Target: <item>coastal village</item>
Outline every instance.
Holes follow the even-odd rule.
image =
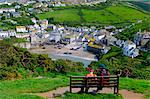
[[[145,31],[141,32],[139,28],[139,30],[134,37],[133,41],[129,40],[125,40],[117,39],[115,36],[116,34],[121,33],[126,29],[127,29],[136,24],[142,23],[142,19],[137,22],[129,26],[127,26],[123,28],[118,29],[114,26],[108,25],[103,27],[97,28],[93,26],[91,27],[72,27],[60,25],[49,24],[49,22],[47,19],[41,20],[39,20],[34,17],[31,18],[32,24],[30,25],[17,25],[14,29],[10,29],[6,30],[0,29],[0,39],[4,39],[12,37],[21,38],[25,38],[28,42],[28,44],[15,44],[15,45],[29,49],[30,49],[36,46],[42,46],[42,50],[47,48],[44,46],[53,45],[53,49],[57,49],[61,50],[63,48],[67,47],[69,50],[62,53],[63,54],[72,54],[71,51],[77,51],[82,48],[82,52],[85,51],[96,54],[103,53],[101,54],[106,54],[110,51],[112,46],[116,46],[123,49],[123,54],[129,57],[136,58],[139,54],[139,50],[146,51],[150,51],[150,45],[149,47],[150,41],[150,32]],[[16,7],[10,8],[0,8],[0,20],[2,20],[3,24],[8,21],[12,23],[12,24],[16,24],[18,23],[10,19],[13,18],[18,18],[22,16],[24,12],[21,12],[21,6],[19,5],[14,6]],[[27,1],[27,3],[23,6],[27,6],[29,4],[34,4],[34,8],[28,8],[27,11],[27,15],[29,15],[34,12],[38,13],[42,13],[46,11],[50,11],[49,6],[65,6],[67,5],[60,3],[62,2],[47,2],[45,3],[33,1]],[[6,4],[11,5],[12,3],[7,2],[4,0],[0,0],[0,4]]]
[[[0,99],[150,99],[150,8],[149,10],[150,1],[146,0],[0,0]]]

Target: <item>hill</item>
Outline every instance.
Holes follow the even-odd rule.
[[[139,20],[143,20],[150,17],[150,15],[142,12],[140,10],[134,9],[130,7],[120,4],[114,5],[116,4],[109,6],[103,6],[103,7],[99,5],[91,6],[84,6],[70,7],[66,7],[54,8],[53,11],[47,12],[40,14],[37,15],[38,18],[41,19],[53,18],[53,21],[50,22],[55,23],[71,25],[104,25],[102,24],[108,25],[106,24],[119,25],[128,24],[132,22],[135,22]]]

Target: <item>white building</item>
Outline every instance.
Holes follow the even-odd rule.
[[[19,32],[28,32],[25,26],[16,26],[16,31]]]
[[[136,49],[136,44],[131,41],[125,41],[123,49],[124,50],[123,54],[125,55],[133,58],[138,56],[139,55],[139,51],[140,50]]]
[[[60,42],[61,38],[61,34],[60,33],[56,31],[52,31],[50,34],[49,39],[49,41],[55,41],[55,43]]]
[[[1,8],[0,11],[0,13],[9,12],[13,12],[17,11],[13,8]]]
[[[35,25],[37,22],[38,21],[34,18],[31,18],[31,20]]]
[[[48,26],[48,20],[43,20],[39,22],[42,30],[46,29]]]
[[[16,36],[16,32],[14,31],[0,31],[0,37],[3,38],[10,38],[12,36]]]
[[[17,33],[16,36],[16,38],[29,38],[30,36],[30,34],[28,33]]]
[[[11,3],[9,3],[5,0],[0,0],[0,5],[7,4],[7,5],[11,5]]]

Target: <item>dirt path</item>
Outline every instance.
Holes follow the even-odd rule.
[[[58,88],[58,89],[47,92],[41,93],[36,93],[36,95],[41,96],[47,99],[47,98],[50,99],[55,99],[54,96],[58,95],[56,96],[64,94],[66,91],[69,91],[69,87],[60,87],[62,88]],[[120,90],[119,92],[123,97],[125,99],[144,99],[144,95],[139,93],[135,93],[131,91],[125,90]],[[112,89],[110,88],[103,88],[103,90],[98,92],[99,93],[113,93],[113,87]],[[81,89],[73,89],[73,93],[75,93],[79,91]],[[93,89],[88,90],[91,91],[95,89]]]

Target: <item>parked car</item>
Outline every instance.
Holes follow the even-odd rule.
[[[70,52],[64,52],[64,54],[73,54]]]

